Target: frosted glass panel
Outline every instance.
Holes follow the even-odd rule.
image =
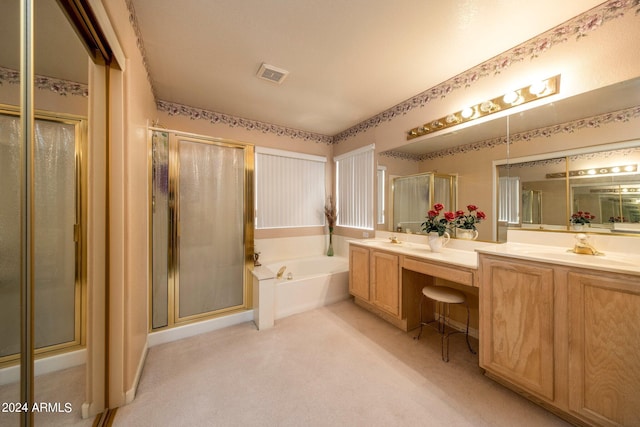
[[[20,303],[20,213],[20,121],[19,117],[0,115],[0,201],[0,259],[0,357],[20,352],[20,321],[19,317]]]
[[[178,279],[179,293],[179,317],[181,318],[243,304],[244,242],[244,153],[242,149],[179,140],[179,273]]]
[[[74,125],[37,120],[35,126],[35,216],[34,220],[35,252],[35,344],[37,348],[68,342],[74,340],[75,312],[75,257],[74,226],[76,222],[75,143],[75,129]]]
[[[42,120],[35,121],[34,191],[34,226],[35,346],[39,348],[75,341],[76,249],[73,232],[76,221],[75,136],[75,125]],[[12,325],[19,325],[19,255],[20,251],[19,200],[19,118],[0,114],[0,195],[2,202],[0,210],[0,357],[19,352],[19,338]]]
[[[152,136],[152,151],[153,161],[152,172],[153,176],[152,183],[152,261],[153,280],[152,285],[152,328],[158,328],[168,325],[168,259],[169,237],[169,203],[168,199],[169,179],[169,160],[168,133],[155,131]]]
[[[414,232],[421,230],[421,224],[424,220],[426,213],[430,208],[430,194],[429,194],[431,175],[419,175],[399,178],[394,179],[394,209],[393,213],[394,221],[394,229],[399,223],[403,230],[409,229]]]

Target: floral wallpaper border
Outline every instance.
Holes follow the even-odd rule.
[[[66,95],[88,97],[88,85],[80,83],[45,76],[35,75],[35,88],[42,90],[49,90],[62,96],[68,96]],[[18,71],[3,67],[0,67],[0,85],[4,83],[15,84],[20,84],[20,72]]]
[[[589,128],[597,128],[601,126],[616,122],[626,122],[640,118],[640,106],[633,107],[586,118],[546,127],[536,129],[510,135],[509,140],[510,143],[527,142],[539,137],[548,137],[562,133],[572,133],[578,130]],[[392,150],[381,152],[380,156],[417,161],[432,160],[458,154],[462,154],[487,149],[506,144],[508,140],[506,136],[498,137],[420,155],[413,155]]]
[[[628,11],[635,8],[635,15],[640,17],[640,0],[611,0],[584,13],[503,53],[468,70],[403,102],[368,119],[334,136],[335,144],[375,127],[384,122],[388,122],[418,107],[422,107],[434,100],[443,98],[455,90],[468,87],[482,78],[498,74],[515,63],[520,62],[527,58],[534,59],[551,48],[573,37],[577,40],[600,28],[604,23],[623,16]]]
[[[158,110],[167,113],[171,116],[180,115],[186,116],[193,120],[201,119],[206,120],[213,124],[224,124],[233,127],[239,127],[248,130],[256,130],[265,133],[270,133],[282,136],[288,136],[292,138],[298,138],[307,141],[313,141],[317,143],[333,144],[333,137],[306,131],[294,129],[272,124],[257,121],[211,111],[187,106],[160,100],[156,102]]]

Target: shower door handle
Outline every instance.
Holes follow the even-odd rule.
[[[80,238],[81,232],[80,224],[74,224],[73,227],[73,239],[75,243],[79,242]]]

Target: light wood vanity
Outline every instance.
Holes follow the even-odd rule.
[[[349,253],[349,290],[356,304],[373,312],[404,331],[409,331],[419,326],[420,319],[419,306],[422,288],[427,285],[434,285],[436,277],[470,287],[476,286],[477,256],[473,251],[449,251],[448,255],[436,254],[418,246],[405,243],[398,245],[393,245],[385,242],[363,241],[361,242],[351,242]],[[423,305],[423,319],[431,319],[434,315],[429,303]]]
[[[489,376],[575,423],[595,426],[640,425],[640,276],[596,269],[588,266],[578,267],[547,261],[542,262],[481,253],[479,257],[480,302],[480,365]]]
[[[479,363],[486,375],[575,424],[594,426],[640,426],[640,297],[640,256],[631,253],[631,263],[624,264],[613,257],[573,256],[562,247],[550,254],[522,251],[522,246],[491,245],[473,252],[449,250],[437,255],[415,247],[380,243],[351,242],[349,253],[350,268],[349,289],[356,303],[406,331],[419,326],[418,304],[422,287],[442,278],[471,288],[479,287]],[[432,315],[432,307],[425,307],[425,319]]]

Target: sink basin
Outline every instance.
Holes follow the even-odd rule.
[[[587,263],[594,265],[628,267],[640,267],[640,263],[636,260],[631,259],[627,259],[623,257],[612,255],[593,255],[577,254],[570,252],[525,251],[527,250],[521,252],[530,256],[559,261]]]

